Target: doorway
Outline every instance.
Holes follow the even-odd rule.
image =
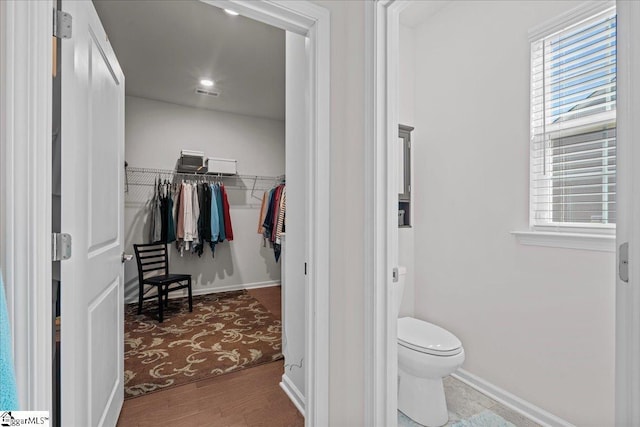
[[[329,208],[328,193],[322,189],[319,195],[315,183],[317,177],[328,174],[328,150],[318,150],[316,146],[328,146],[328,75],[328,13],[323,9],[309,4],[298,4],[284,7],[266,2],[247,5],[236,5],[235,9],[243,15],[260,19],[307,37],[307,60],[311,61],[305,69],[307,76],[304,83],[314,88],[305,109],[305,115],[308,119],[310,126],[305,139],[310,148],[307,152],[310,156],[304,159],[305,168],[311,177],[306,186],[310,196],[308,213],[313,220],[309,221],[306,232],[318,235],[318,228],[326,227],[328,216],[325,211]],[[327,374],[326,335],[328,331],[326,309],[326,294],[328,290],[328,245],[324,242],[319,242],[312,238],[307,241],[307,273],[310,295],[306,300],[314,310],[306,310],[307,314],[315,311],[315,315],[305,323],[305,330],[311,333],[305,334],[305,348],[309,353],[307,366],[311,379],[304,387],[310,391],[306,395],[306,412],[308,422],[323,424],[322,420],[328,415],[326,406]],[[33,399],[24,400],[28,406],[50,407],[50,400],[46,396],[51,394],[51,376],[46,374],[32,377],[20,376],[22,390],[40,390],[31,394]],[[14,7],[3,8],[3,18],[21,16],[36,22],[39,16],[45,29],[51,30],[51,2],[41,2],[19,11],[23,5],[17,2]],[[37,257],[33,263],[25,265],[25,269],[31,269],[50,281],[51,275],[50,268],[44,268],[47,262],[41,263]],[[51,150],[35,151],[42,155],[43,160],[48,158],[42,171],[43,176],[51,172]],[[39,45],[43,54],[38,57],[51,58],[51,38]],[[29,209],[25,211],[48,213],[49,217],[43,224],[50,224],[50,198],[46,196],[43,201],[49,200],[47,209]],[[43,98],[37,105],[51,105],[50,91],[42,90]],[[43,325],[25,317],[24,328],[40,326],[41,330]],[[13,300],[17,307],[27,306],[27,299],[19,297]],[[35,65],[19,64],[3,61],[4,66],[11,66],[17,70],[22,66],[28,67]],[[40,339],[42,334],[34,330],[32,334],[27,333],[15,334],[17,336],[27,336]],[[43,185],[44,190],[50,193],[50,176]],[[51,308],[42,310],[43,316],[51,319]],[[50,292],[40,295],[50,305]],[[43,123],[50,123],[50,115],[42,114]],[[40,67],[39,72],[46,68],[49,81],[51,70],[50,63],[48,67]],[[64,377],[73,380],[76,375],[80,379],[81,373],[70,374]],[[44,241],[33,246],[44,248],[49,246]],[[49,233],[39,233],[43,240],[48,240]],[[17,344],[17,355],[23,351],[22,344]],[[41,365],[46,372],[48,363],[43,359]],[[210,2],[215,4],[229,6],[228,2]],[[22,324],[18,318],[16,329],[20,330]],[[33,74],[28,74],[35,78],[40,75],[33,69]],[[9,162],[16,159],[10,156],[4,157]],[[95,423],[101,423],[105,420],[98,417]],[[29,54],[35,54],[38,49],[31,49]],[[16,74],[6,74],[9,80]],[[37,146],[36,140],[32,139],[33,147]],[[11,35],[2,40],[13,40]],[[25,162],[25,173],[30,170]],[[7,140],[4,134],[3,148]],[[18,22],[18,18],[8,21]],[[19,89],[19,83],[14,86]],[[39,80],[45,82],[44,77]],[[44,228],[51,229],[50,225]],[[27,292],[24,297],[30,296]],[[319,306],[314,306],[320,301]],[[40,397],[44,398],[36,401]]]
[[[377,140],[371,151],[383,156],[388,148],[384,141],[393,141],[392,129],[398,126],[398,110],[402,108],[398,103],[398,74],[399,20],[401,11],[411,3],[402,1],[379,1],[371,10],[371,34],[376,41],[369,62],[378,72],[377,79],[371,79],[382,86],[372,86],[387,97],[378,104],[378,113],[384,117],[381,123],[372,118],[372,122],[377,123]],[[616,425],[629,425],[637,423],[637,395],[640,385],[637,375],[637,334],[631,335],[637,324],[629,320],[639,310],[634,287],[619,281],[616,267],[616,376]],[[618,57],[619,64],[626,63],[629,68],[618,67],[625,72],[619,76],[618,85],[621,95],[623,86],[630,83],[628,71],[637,65],[638,52],[630,41],[636,27],[633,23],[640,18],[640,11],[625,2],[618,2]],[[619,131],[618,153],[627,153],[619,164],[619,183],[629,180],[627,186],[638,178],[631,173],[631,163],[636,161],[629,136],[637,133],[637,127],[628,121],[629,114],[634,105],[630,96],[625,103],[618,99]],[[379,399],[386,401],[386,409],[377,412],[390,425],[395,422],[395,372],[388,362],[386,369],[374,370],[379,364],[374,365],[372,372],[376,373],[379,386],[375,388],[383,397]],[[391,254],[381,252],[372,253],[371,258],[382,262],[387,274],[378,276],[380,281],[373,292],[373,307],[383,314],[388,306],[388,294],[385,287],[391,286],[391,270],[396,265]],[[627,204],[637,196],[623,192],[618,194],[619,212],[625,211],[618,217],[617,240],[621,243],[634,238],[633,230],[623,217],[638,217],[636,213]],[[380,333],[376,335],[378,342],[390,344],[381,346],[377,355],[381,360],[391,361],[395,339],[394,329],[386,334]],[[387,206],[394,206],[393,195],[387,190],[394,182],[383,177],[375,186],[378,196],[387,198]],[[379,204],[380,219],[386,220],[387,236],[392,236],[388,228],[395,227],[393,215],[383,213],[384,206]],[[387,164],[376,174],[387,173],[387,178],[393,175],[393,154],[387,153]],[[441,8],[446,2],[433,2],[431,9]],[[428,136],[428,130],[423,129],[415,137]],[[420,219],[414,215],[414,223]],[[387,327],[392,328],[391,319]],[[627,138],[622,137],[626,131]],[[629,284],[634,280],[631,276]]]

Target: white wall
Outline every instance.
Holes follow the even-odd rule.
[[[404,125],[415,126],[414,114],[415,110],[415,45],[413,29],[401,24],[399,38],[400,45],[399,54],[399,122]],[[398,262],[407,268],[405,289],[399,313],[400,317],[414,315],[415,272],[414,255],[414,228],[398,228]],[[412,146],[419,143],[412,134]],[[416,175],[411,167],[412,176]],[[415,211],[412,204],[412,213]]]
[[[202,150],[209,156],[238,159],[238,174],[277,176],[285,173],[285,151],[284,122],[280,121],[180,106],[173,104],[134,97],[126,97],[126,141],[125,158],[129,166],[168,169],[173,169],[182,149]],[[216,245],[215,259],[207,246],[201,259],[191,253],[180,257],[172,244],[170,269],[174,272],[192,273],[194,281],[194,292],[207,292],[245,285],[253,286],[280,282],[280,265],[275,263],[273,252],[270,248],[263,246],[262,238],[256,233],[261,201],[251,197],[251,191],[228,189],[234,240]],[[126,250],[130,253],[132,243],[148,243],[147,201],[153,188],[131,185],[125,199],[125,218]],[[131,300],[137,298],[137,273],[135,262],[126,263],[125,274],[125,298]]]
[[[306,280],[304,269],[306,244],[305,237],[306,230],[305,223],[305,164],[306,152],[304,143],[307,133],[305,124],[305,97],[300,95],[305,92],[306,69],[305,37],[291,32],[286,32],[286,161],[287,189],[287,218],[283,252],[287,258],[283,262],[282,294],[283,298],[283,352],[285,359],[285,367],[284,374],[287,378],[284,383],[290,382],[296,389],[292,393],[304,396],[305,390],[305,336]]]
[[[614,253],[521,246],[509,231],[528,229],[529,149],[529,58],[528,29],[576,6],[576,1],[457,2],[439,13],[437,17],[416,28],[416,121],[414,161],[422,166],[415,171],[415,220],[416,292],[416,316],[437,323],[455,333],[462,340],[467,356],[464,369],[574,424],[584,426],[611,426],[614,421]]]

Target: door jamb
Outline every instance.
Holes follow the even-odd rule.
[[[365,62],[366,66],[365,83],[365,96],[366,140],[370,142],[365,147],[365,205],[370,207],[365,222],[365,283],[372,284],[365,289],[365,352],[371,356],[365,358],[365,424],[372,426],[395,426],[397,422],[397,315],[391,290],[393,285],[393,269],[398,265],[397,190],[395,170],[397,151],[391,141],[397,141],[399,117],[398,81],[399,13],[411,3],[406,0],[376,0],[367,3],[365,11]]]
[[[22,409],[52,410],[52,377],[51,354],[52,343],[51,268],[51,106],[52,102],[51,69],[52,0],[35,2],[11,1],[0,2],[0,86],[2,97],[0,101],[0,164],[1,168],[0,205],[0,266],[5,274],[14,348],[14,360],[23,362],[16,365],[17,379]],[[324,184],[330,173],[330,16],[329,10],[306,1],[291,2],[276,0],[249,1],[245,0],[205,0],[214,6],[232,8],[245,16],[306,36],[309,41],[309,130],[307,168],[309,172],[308,192],[311,196],[308,205],[310,216],[307,245],[309,288],[307,301],[306,384],[306,426],[323,426],[329,424],[329,241],[321,238],[329,228],[330,198],[329,187]]]

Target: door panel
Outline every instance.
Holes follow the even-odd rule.
[[[118,151],[114,150],[115,143],[118,139],[119,127],[113,125],[119,122],[119,116],[122,112],[119,107],[121,85],[95,35],[90,33],[89,48],[91,52],[90,67],[89,112],[90,137],[88,142],[90,150],[89,161],[89,172],[91,176],[89,191],[90,250],[97,250],[106,245],[117,243],[118,231],[118,200],[122,187],[118,185],[118,177],[121,172]]]
[[[121,283],[118,277],[97,300],[90,305],[88,312],[89,341],[88,346],[90,354],[88,370],[91,374],[89,378],[89,391],[91,395],[89,399],[91,405],[89,418],[92,426],[101,425],[100,421],[109,405],[109,401],[118,394],[118,387],[122,388],[122,373],[120,369],[121,364],[119,359],[114,358],[114,349],[118,348],[123,335],[112,327],[113,319],[120,318]]]
[[[124,77],[91,1],[62,0],[62,9],[73,16],[73,36],[62,41],[62,113],[61,136],[62,140],[61,229],[73,236],[72,258],[61,263],[61,387],[62,425],[72,427],[115,426],[123,401],[123,309],[123,269],[121,261],[123,245],[124,133]]]

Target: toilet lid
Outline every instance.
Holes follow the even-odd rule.
[[[459,339],[454,335],[448,331],[440,327],[421,320],[409,317],[405,317],[398,319],[398,341],[400,345],[420,352],[443,356],[449,356],[459,354],[462,350],[462,345]]]

